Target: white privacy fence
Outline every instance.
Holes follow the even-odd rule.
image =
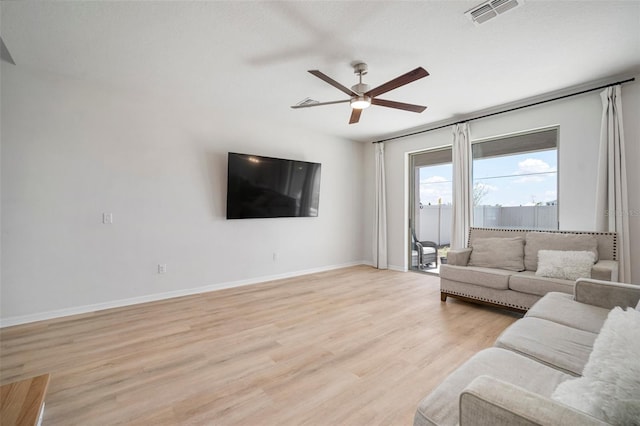
[[[482,227],[516,228],[529,229],[558,229],[557,206],[548,206],[519,206],[511,207],[489,206],[478,206],[473,209],[473,226]],[[449,245],[451,240],[452,205],[427,205],[420,208],[420,215],[417,221],[417,233],[420,241],[433,241],[440,245]]]
[[[417,222],[418,226],[417,236],[420,241],[432,241],[440,245],[447,245],[451,242],[452,209],[452,205],[437,205],[433,206],[422,206],[420,209],[420,216]]]
[[[558,229],[557,206],[545,206],[524,206],[506,207],[484,206],[478,206],[474,208],[474,226],[491,227],[501,227],[531,229]]]

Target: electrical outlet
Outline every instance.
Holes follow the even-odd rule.
[[[103,213],[103,224],[112,224],[113,222],[113,214],[111,213]]]
[[[167,265],[165,264],[158,264],[158,274],[165,274],[167,271]]]

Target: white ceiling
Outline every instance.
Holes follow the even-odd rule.
[[[236,114],[242,125],[249,125],[254,117],[351,139],[364,141],[522,99],[613,76],[640,73],[640,1],[531,1],[477,27],[463,13],[480,2],[476,1],[368,1],[250,2],[244,1],[176,2],[81,2],[1,2],[1,35],[18,67],[33,67],[118,88],[137,91]],[[364,111],[359,124],[349,125],[350,105],[342,104],[297,110],[288,108],[307,97],[322,101],[345,99],[346,95],[305,71],[316,68],[348,87],[357,82],[349,63],[361,59],[370,65],[365,81],[374,87],[421,65],[432,75],[386,94],[383,98],[429,106],[422,114],[374,106]]]

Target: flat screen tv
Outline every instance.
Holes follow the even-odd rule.
[[[236,153],[229,152],[228,157],[227,214],[227,219],[270,218],[281,217],[313,217],[318,216],[321,168],[321,164],[315,163]]]

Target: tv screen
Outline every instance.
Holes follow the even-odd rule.
[[[228,160],[227,219],[265,218],[284,217],[314,217],[318,215],[320,184],[321,164],[229,152]]]

